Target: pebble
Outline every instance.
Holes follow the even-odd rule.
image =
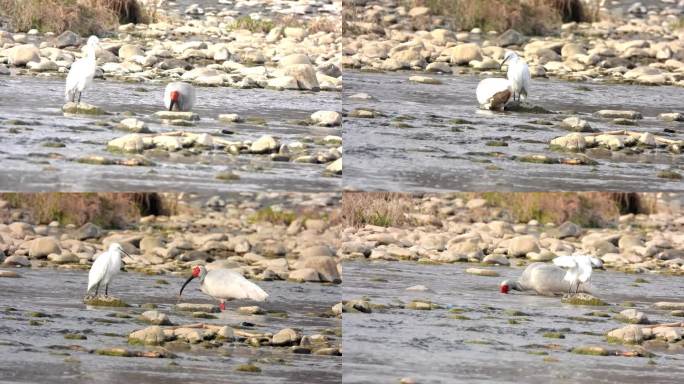
[[[498,272],[493,270],[481,268],[471,268],[466,268],[465,272],[469,274],[482,276],[495,277],[500,276]]]

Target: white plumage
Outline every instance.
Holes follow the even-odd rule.
[[[526,100],[529,93],[531,77],[527,63],[514,52],[508,50],[501,65],[508,62],[507,77],[511,84],[514,100]]]
[[[174,109],[180,111],[191,111],[195,103],[196,99],[195,90],[193,86],[187,83],[181,82],[172,82],[167,85],[164,92],[164,98],[163,96],[164,106],[170,111]]]
[[[119,243],[112,243],[107,251],[97,256],[90,269],[89,274],[87,293],[88,293],[96,286],[96,295],[102,285],[105,287],[105,297],[108,293],[108,287],[114,275],[118,274],[120,272],[121,264],[121,253],[127,254],[126,253]]]
[[[258,301],[264,301],[269,295],[257,285],[248,280],[241,273],[226,269],[217,269],[208,272],[204,266],[194,266],[192,272],[192,276],[186,281],[181,289],[179,296],[187,284],[193,279],[197,277],[200,279],[201,289],[202,292],[219,300],[221,309],[225,311],[225,300],[244,299]]]
[[[73,62],[67,76],[65,90],[65,97],[66,101],[76,101],[76,95],[78,95],[78,101],[80,104],[81,95],[84,90],[89,87],[93,80],[96,69],[96,50],[99,40],[96,36],[90,36],[87,42],[86,49],[86,56]]]
[[[567,269],[564,279],[566,281],[572,286],[576,286],[575,292],[579,291],[579,286],[590,281],[593,270],[594,267],[598,268],[602,267],[602,261],[597,258],[585,255],[571,255],[567,256],[560,256],[553,259],[553,263],[557,266],[562,267]]]
[[[481,108],[500,111],[503,110],[505,105],[511,97],[512,91],[511,83],[508,79],[500,78],[486,78],[479,82],[476,91],[477,100]]]

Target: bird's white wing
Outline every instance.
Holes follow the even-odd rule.
[[[567,268],[573,268],[577,266],[577,262],[575,256],[558,256],[552,260],[553,264],[560,267]]]
[[[108,252],[104,252],[98,256],[93,263],[89,272],[88,286],[87,291],[89,291],[99,283],[104,277],[110,264],[110,257]]]
[[[569,290],[570,285],[566,277],[569,272],[557,266],[544,263],[534,263],[527,267],[520,278],[519,282],[524,288],[536,291],[538,294],[547,295],[561,294]]]
[[[511,89],[511,83],[508,79],[498,78],[489,78],[481,80],[476,89],[476,94],[479,105],[484,105],[489,103],[491,98],[496,94],[503,91]]]
[[[70,102],[74,95],[77,91],[77,89],[80,77],[84,70],[85,63],[85,59],[81,58],[73,62],[71,66],[66,79],[65,92],[65,99]]]
[[[579,280],[582,282],[586,282],[590,279],[592,272],[592,265],[590,257],[584,257],[579,259],[577,265],[578,263]]]
[[[169,83],[165,88],[163,98],[165,109],[169,110],[168,109],[171,103],[171,97],[172,85],[175,83]]]
[[[529,91],[530,87],[531,78],[528,65],[523,61],[521,61],[521,73],[520,73],[522,85],[521,95],[523,99],[526,99]]]
[[[240,273],[225,269],[220,269],[208,272],[203,284],[202,290],[211,296],[224,299],[249,299],[257,301],[264,301],[269,295],[255,284],[244,278]]]

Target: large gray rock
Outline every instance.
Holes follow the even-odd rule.
[[[140,319],[151,324],[158,325],[170,325],[171,323],[168,316],[165,314],[156,310],[147,311],[143,312]]]
[[[165,336],[163,331],[161,327],[154,325],[131,333],[128,339],[131,344],[157,345],[161,345],[165,340]]]
[[[129,134],[119,138],[112,140],[108,142],[107,147],[110,151],[118,152],[131,153],[141,153],[144,149],[144,145],[142,137],[138,134]]]
[[[23,44],[11,48],[8,52],[8,64],[16,66],[24,66],[31,61],[38,62],[40,61],[40,51],[35,45],[31,44]]]
[[[631,344],[637,344],[641,343],[644,339],[644,335],[642,330],[640,326],[634,325],[627,325],[627,326],[617,329],[611,331],[606,335],[610,338],[614,338],[624,343]]]
[[[279,346],[284,346],[297,345],[300,341],[302,337],[301,333],[291,328],[287,328],[280,331],[273,335],[272,341],[272,345]]]
[[[508,246],[508,257],[519,257],[524,256],[531,252],[539,252],[539,248],[538,241],[534,236],[530,235],[523,235],[511,239]]]
[[[75,240],[82,240],[93,239],[101,237],[103,233],[102,229],[98,226],[92,223],[88,222],[75,231],[74,236]]]
[[[497,45],[503,47],[514,45],[520,45],[524,44],[527,40],[524,35],[513,29],[509,29],[506,31],[497,38]]]
[[[335,258],[328,256],[314,256],[305,258],[297,263],[297,268],[310,268],[315,270],[320,276],[321,281],[339,283],[341,280],[338,270]]]
[[[480,47],[476,44],[472,43],[465,43],[467,44],[462,44],[455,47],[451,49],[450,63],[457,65],[467,65],[470,61],[477,60],[482,60],[482,56]]]
[[[80,45],[81,37],[77,34],[69,30],[67,30],[58,36],[55,40],[55,47],[59,48],[63,48],[71,46],[76,46]]]
[[[270,135],[264,135],[252,143],[250,147],[250,152],[259,154],[264,153],[272,153],[277,151],[279,147],[279,143]]]
[[[57,254],[61,253],[61,249],[57,240],[53,237],[43,237],[35,239],[31,242],[29,250],[29,258],[46,258],[50,254],[54,253]]]
[[[312,65],[308,64],[294,64],[287,67],[283,70],[284,74],[292,77],[297,80],[298,85],[300,89],[305,90],[320,91],[320,86],[317,79],[315,70]]]

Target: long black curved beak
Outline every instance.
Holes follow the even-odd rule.
[[[508,57],[507,57],[501,62],[500,66],[500,70],[501,70],[503,66],[508,59]]]
[[[121,249],[121,252],[127,256],[132,258],[132,256],[125,251],[126,250]],[[121,260],[122,267],[121,270],[124,270],[124,268],[126,264],[124,261],[125,260]]]
[[[194,276],[190,276],[183,285],[178,296],[180,300],[180,298],[184,289],[188,284],[192,280],[196,277]]]
[[[168,111],[172,111],[174,107],[174,105],[177,105],[177,102],[173,100],[171,100]]]

